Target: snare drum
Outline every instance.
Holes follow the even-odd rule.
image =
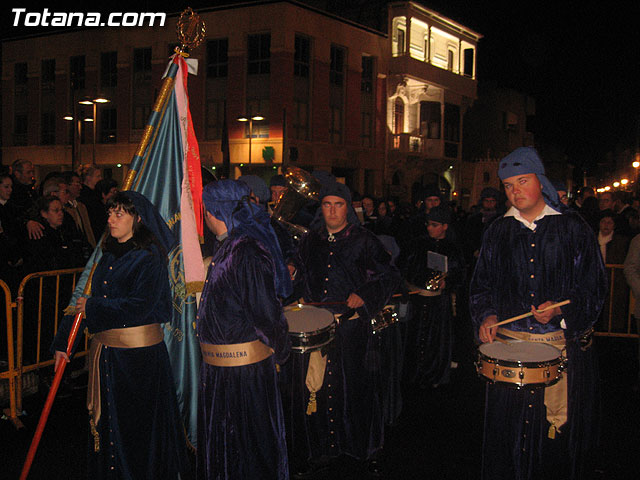
[[[288,324],[290,337],[293,350],[300,353],[304,353],[307,351],[319,349],[328,344],[332,341],[335,335],[336,323],[333,314],[328,310],[311,306],[299,304],[285,307],[284,314]]]
[[[395,305],[387,305],[376,316],[371,319],[372,331],[374,335],[376,334],[385,328],[397,322],[398,320],[398,315],[395,311]]]
[[[564,366],[562,352],[557,348],[551,345],[543,343],[535,343],[520,341],[512,341],[505,343],[497,342],[481,344],[479,348],[476,369],[479,375],[494,383],[513,388],[542,388],[555,384],[560,380]]]

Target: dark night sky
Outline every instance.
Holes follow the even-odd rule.
[[[487,82],[528,93],[536,99],[536,140],[543,144],[555,146],[577,165],[601,163],[606,152],[627,148],[636,149],[640,127],[640,99],[637,86],[640,39],[638,24],[640,8],[636,2],[552,1],[500,1],[422,0],[422,4],[468,26],[484,36],[478,48],[478,78],[480,83]],[[147,0],[135,3],[114,0],[100,9],[106,12],[124,11],[176,11],[178,3],[161,0],[153,2]],[[337,13],[356,12],[369,8],[382,9],[383,0],[307,0],[312,4],[323,5]],[[9,24],[13,16],[10,5],[2,8],[3,23],[2,38],[21,33]],[[178,2],[196,8],[231,3],[223,0]],[[78,8],[75,2],[57,2],[49,11],[73,11]],[[43,11],[35,2],[27,11]]]

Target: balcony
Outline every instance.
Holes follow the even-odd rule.
[[[400,134],[391,134],[389,147],[391,151],[396,151],[400,153],[417,154],[432,158],[439,158],[443,156],[443,150],[442,141],[439,139],[429,139],[424,136],[413,135],[408,133],[402,133]]]
[[[389,63],[390,73],[403,76],[407,76],[422,80],[446,89],[466,97],[475,99],[477,96],[477,83],[475,79],[440,68],[432,64],[413,58],[408,53],[391,58]]]

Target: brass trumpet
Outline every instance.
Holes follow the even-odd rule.
[[[430,276],[425,283],[425,290],[432,292],[438,292],[440,289],[440,281],[446,277],[446,272],[433,271]]]

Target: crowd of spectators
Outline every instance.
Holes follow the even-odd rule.
[[[15,160],[9,169],[0,171],[0,277],[10,288],[15,296],[20,282],[28,273],[79,267],[84,266],[106,226],[106,201],[114,195],[118,187],[116,181],[102,179],[100,169],[94,165],[82,166],[78,172],[51,172],[36,184],[34,165],[30,160]]]

